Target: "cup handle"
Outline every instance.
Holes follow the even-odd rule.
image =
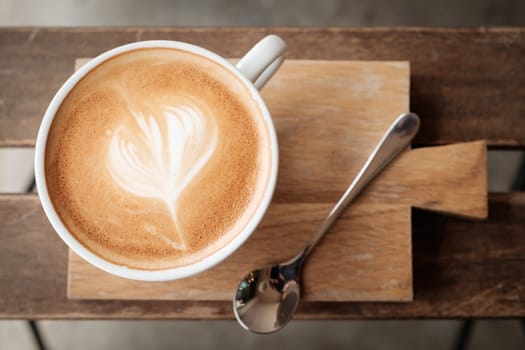
[[[287,44],[278,35],[268,35],[260,41],[246,53],[242,59],[237,63],[236,67],[247,79],[251,81],[258,90],[262,89],[281,65],[283,63],[284,59],[283,55],[287,48]]]

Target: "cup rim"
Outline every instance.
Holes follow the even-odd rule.
[[[210,268],[224,260],[240,247],[253,233],[265,214],[273,196],[277,179],[278,165],[278,144],[275,128],[270,114],[259,92],[255,87],[237,68],[222,57],[204,48],[184,42],[165,40],[151,40],[131,43],[114,48],[99,55],[88,62],[69,77],[56,93],[47,108],[38,131],[35,149],[35,180],[41,204],[48,219],[55,231],[66,244],[70,248],[83,259],[93,265],[107,272],[117,276],[139,281],[164,281],[180,279],[194,275]],[[45,153],[49,131],[58,109],[67,95],[86,74],[99,65],[109,59],[122,53],[145,48],[171,48],[186,51],[209,59],[217,63],[232,73],[241,81],[257,104],[262,113],[263,121],[268,129],[271,151],[271,166],[269,178],[262,198],[259,203],[255,213],[242,230],[234,238],[221,248],[197,262],[172,268],[156,270],[146,270],[131,268],[111,262],[92,252],[78,241],[69,231],[63,223],[53,205],[48,191],[45,172]]]

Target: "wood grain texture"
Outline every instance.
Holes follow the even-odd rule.
[[[525,148],[525,135],[522,131],[525,126],[525,67],[522,62],[525,55],[525,28],[461,29],[412,28],[146,28],[0,28],[0,142],[2,146],[33,146],[40,121],[47,105],[58,88],[73,71],[72,65],[75,57],[91,57],[116,46],[140,40],[157,39],[181,40],[206,47],[226,57],[239,57],[252,45],[268,33],[280,34],[289,44],[288,58],[338,60],[393,60],[410,61],[412,69],[411,88],[411,109],[423,118],[423,127],[416,140],[416,145],[432,145],[486,139],[489,146]]]
[[[525,193],[507,193],[489,195],[489,218],[484,221],[473,221],[415,209],[412,214],[414,267],[414,302],[408,303],[301,302],[296,319],[434,318],[469,317],[525,317]],[[40,318],[183,319],[232,319],[231,302],[219,301],[146,301],[68,300],[66,295],[67,249],[49,225],[41,209],[36,195],[0,195],[0,276],[0,318]]]
[[[72,71],[71,65],[75,57],[95,55],[114,46],[142,39],[163,38],[187,41],[202,45],[230,57],[238,56],[264,35],[273,32],[280,34],[291,44],[288,57],[317,59],[410,60],[412,64],[411,98],[413,110],[421,114],[424,124],[416,141],[418,145],[432,145],[486,138],[490,147],[524,147],[524,68],[522,64],[525,48],[525,29],[453,29],[389,28],[367,29],[343,28],[81,28],[5,28],[0,31],[0,145],[32,146],[41,117],[53,94]],[[525,317],[525,235],[525,193],[490,194],[489,217],[487,221],[474,222],[413,209],[414,303],[302,302],[297,313],[299,319],[501,317]],[[0,318],[53,318],[232,319],[230,302],[214,301],[80,301],[66,299],[67,249],[48,224],[34,195],[0,196]]]

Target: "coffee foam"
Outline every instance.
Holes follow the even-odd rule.
[[[130,110],[139,128],[136,133],[128,124],[124,124],[113,133],[110,143],[107,164],[110,173],[115,181],[124,189],[136,196],[160,199],[164,201],[172,218],[179,237],[177,242],[166,237],[162,239],[176,249],[186,250],[186,246],[182,231],[177,217],[176,206],[180,194],[188,184],[200,171],[215,150],[217,143],[217,131],[214,119],[209,112],[207,118],[196,106],[186,105],[179,106],[160,106],[159,115],[151,115],[147,117],[138,111]],[[146,226],[146,231],[157,234],[153,227]],[[163,135],[161,128],[167,131]]]
[[[98,66],[79,82],[62,103],[51,128],[46,149],[46,171],[48,188],[56,211],[70,232],[91,251],[112,262],[139,269],[165,269],[198,261],[224,246],[244,228],[258,206],[267,185],[271,164],[268,135],[260,110],[245,87],[234,75],[210,60],[175,49],[144,49],[122,54]]]

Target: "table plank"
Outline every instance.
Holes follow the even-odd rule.
[[[414,303],[363,303],[307,302],[301,304],[297,314],[297,319],[412,318],[487,317],[525,317],[525,192],[490,194],[489,219],[485,221],[473,221],[417,210],[413,214],[414,286]],[[44,216],[35,194],[22,195],[0,195],[0,293],[0,318],[34,318],[191,319],[231,319],[233,315],[230,302],[162,301],[75,301],[66,299],[67,248],[53,231]]]
[[[412,73],[411,90],[412,110],[422,116],[422,126],[415,145],[432,145],[481,139],[486,139],[490,147],[525,148],[525,68],[522,61],[525,56],[525,28],[457,29],[419,28],[154,28],[131,28],[0,28],[0,146],[33,146],[39,123],[47,105],[58,87],[73,71],[74,58],[79,57],[92,57],[115,46],[139,40],[164,39],[185,41],[206,47],[226,57],[239,57],[252,45],[266,34],[273,33],[281,35],[289,44],[288,57],[305,59],[410,60]]]

